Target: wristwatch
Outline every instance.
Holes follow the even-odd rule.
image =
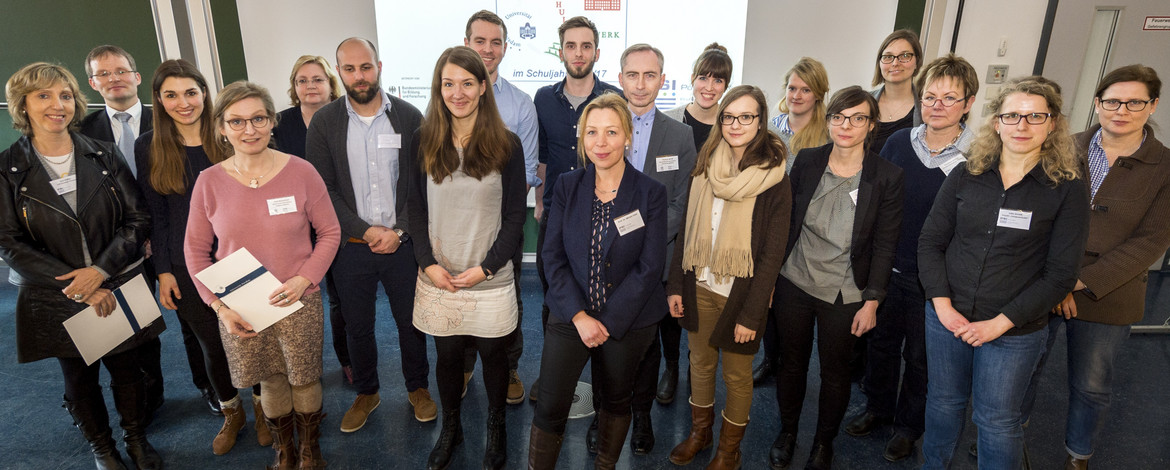
[[[494,274],[489,271],[485,267],[481,266],[481,269],[485,276],[486,281],[487,280],[491,280],[494,278]]]
[[[398,235],[400,240],[400,244],[409,241],[410,237],[405,231],[401,229],[396,228],[392,230]]]

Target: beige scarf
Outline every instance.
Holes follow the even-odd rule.
[[[732,163],[732,151],[727,141],[722,141],[713,152],[705,177],[693,178],[689,195],[682,265],[683,269],[698,272],[708,267],[719,283],[733,277],[752,277],[754,270],[751,249],[751,232],[752,216],[756,197],[782,180],[785,175],[783,164],[766,170],[758,166],[749,167],[741,172]],[[713,247],[711,237],[712,207],[715,196],[725,200],[718,232]]]

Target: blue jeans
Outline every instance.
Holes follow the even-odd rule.
[[[1112,325],[1072,319],[1067,320],[1062,316],[1052,316],[1049,321],[1047,346],[1029,386],[1022,412],[1024,421],[1029,418],[1035,399],[1035,391],[1040,372],[1054,343],[1061,325],[1066,325],[1069,399],[1065,441],[1067,452],[1075,458],[1086,459],[1092,457],[1096,437],[1100,430],[1105,412],[1109,407],[1112,393],[1113,371],[1114,360],[1121,346],[1128,337],[1131,329],[1130,325]]]
[[[955,452],[965,421],[966,405],[970,396],[973,406],[973,421],[978,427],[979,469],[1017,469],[1022,467],[1023,441],[1021,410],[1026,390],[1046,345],[1048,329],[1018,336],[1003,336],[979,347],[973,347],[957,338],[941,324],[931,302],[927,300],[925,308],[927,357],[929,376],[924,439],[922,447],[925,463],[922,469],[947,469]]]

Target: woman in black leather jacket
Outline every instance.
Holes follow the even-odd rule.
[[[90,305],[103,317],[113,313],[115,302],[111,290],[140,274],[145,242],[150,224],[146,205],[130,171],[116,147],[72,132],[84,114],[85,102],[74,77],[62,66],[40,62],[23,67],[7,81],[6,91],[14,126],[25,135],[0,155],[0,256],[10,267],[10,282],[18,286],[16,328],[18,361],[22,363],[57,357],[65,380],[65,405],[90,443],[98,469],[125,469],[109,428],[109,418],[98,381],[99,369],[97,363],[87,366],[61,323]],[[139,469],[161,469],[161,458],[145,438],[146,417],[143,375],[138,363],[138,346],[159,334],[165,327],[160,318],[101,358],[110,375],[115,406],[121,416],[127,452]]]

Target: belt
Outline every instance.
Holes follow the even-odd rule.
[[[351,237],[348,240],[349,243],[351,243],[368,244],[368,242],[363,239]]]

